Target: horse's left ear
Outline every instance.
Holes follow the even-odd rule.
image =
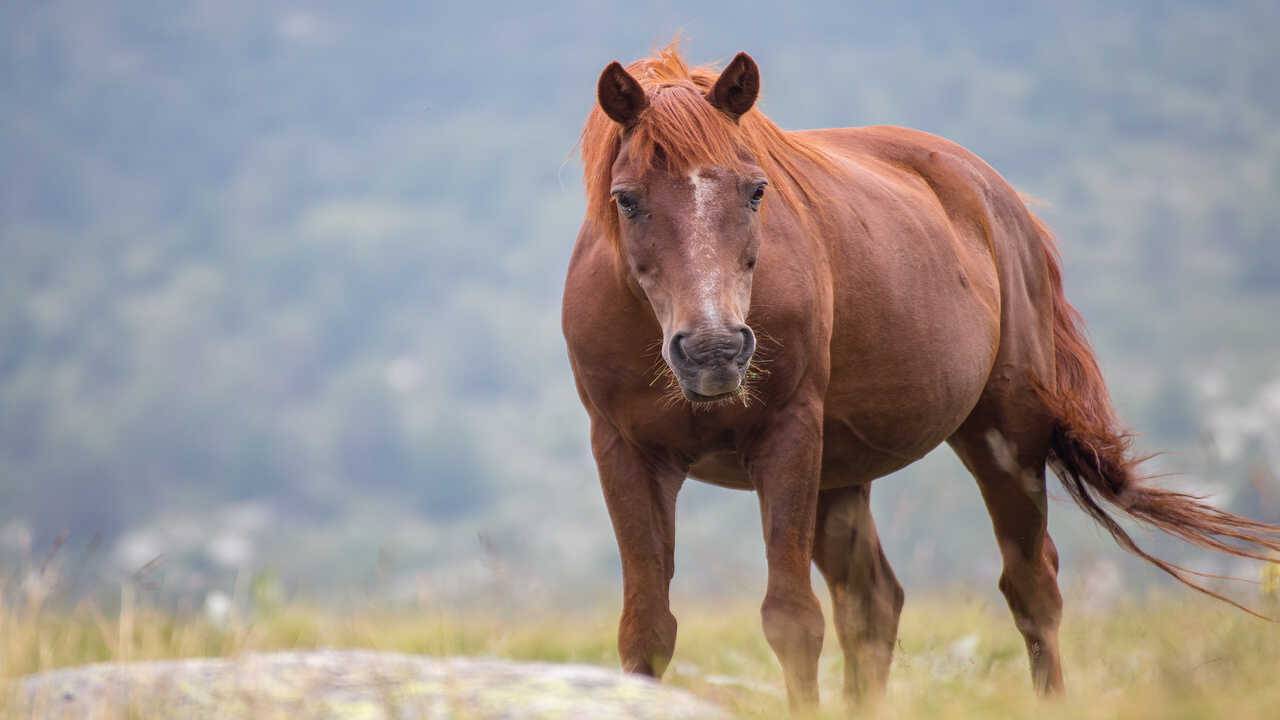
[[[727,114],[736,121],[752,107],[758,97],[760,86],[760,76],[758,67],[753,59],[744,52],[740,52],[724,70],[707,96],[711,104]]]

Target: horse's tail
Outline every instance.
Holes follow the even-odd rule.
[[[1175,565],[1145,552],[1107,510],[1100,500],[1140,521],[1194,544],[1238,557],[1270,561],[1269,552],[1280,552],[1280,526],[1260,522],[1216,508],[1197,496],[1155,486],[1136,467],[1148,457],[1135,457],[1131,451],[1132,435],[1119,424],[1097,362],[1083,330],[1083,319],[1063,294],[1060,259],[1050,231],[1037,219],[1046,257],[1046,265],[1053,298],[1053,333],[1056,373],[1053,387],[1040,387],[1040,395],[1055,419],[1048,462],[1076,503],[1109,532],[1118,544],[1189,586],[1257,616],[1256,612],[1196,582],[1191,576],[1213,577]]]

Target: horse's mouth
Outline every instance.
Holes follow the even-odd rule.
[[[705,395],[686,389],[682,389],[685,396],[688,400],[694,403],[715,403],[737,397],[740,392],[740,388],[713,395]]]
[[[685,400],[698,407],[716,406],[733,402],[741,399],[746,390],[744,368],[730,365],[710,368],[700,368],[688,376],[679,378],[678,385]]]

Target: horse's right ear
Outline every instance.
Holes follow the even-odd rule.
[[[609,117],[624,127],[630,127],[635,124],[643,110],[649,105],[644,91],[636,79],[629,74],[620,63],[614,61],[604,69],[598,81],[597,93],[600,106]]]

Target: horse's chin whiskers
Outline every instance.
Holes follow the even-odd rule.
[[[677,384],[674,374],[663,358],[658,356],[651,370],[651,375],[649,383],[649,387],[654,387],[665,378],[667,382],[667,389]]]
[[[751,401],[759,398],[744,382],[736,391],[716,400],[706,401],[688,401],[694,412],[707,412],[738,405],[745,409],[750,407]]]
[[[744,409],[750,408],[753,404],[764,406],[763,398],[751,382],[766,375],[767,371],[749,366],[742,383],[735,391],[715,400],[703,401],[690,400],[685,394],[672,373],[667,374],[670,382],[666,388],[661,401],[664,409],[670,409],[682,405],[686,405],[695,412],[709,412],[720,409],[738,406]]]
[[[664,409],[672,409],[687,401],[685,397],[677,384],[667,388],[663,396],[661,403]]]

